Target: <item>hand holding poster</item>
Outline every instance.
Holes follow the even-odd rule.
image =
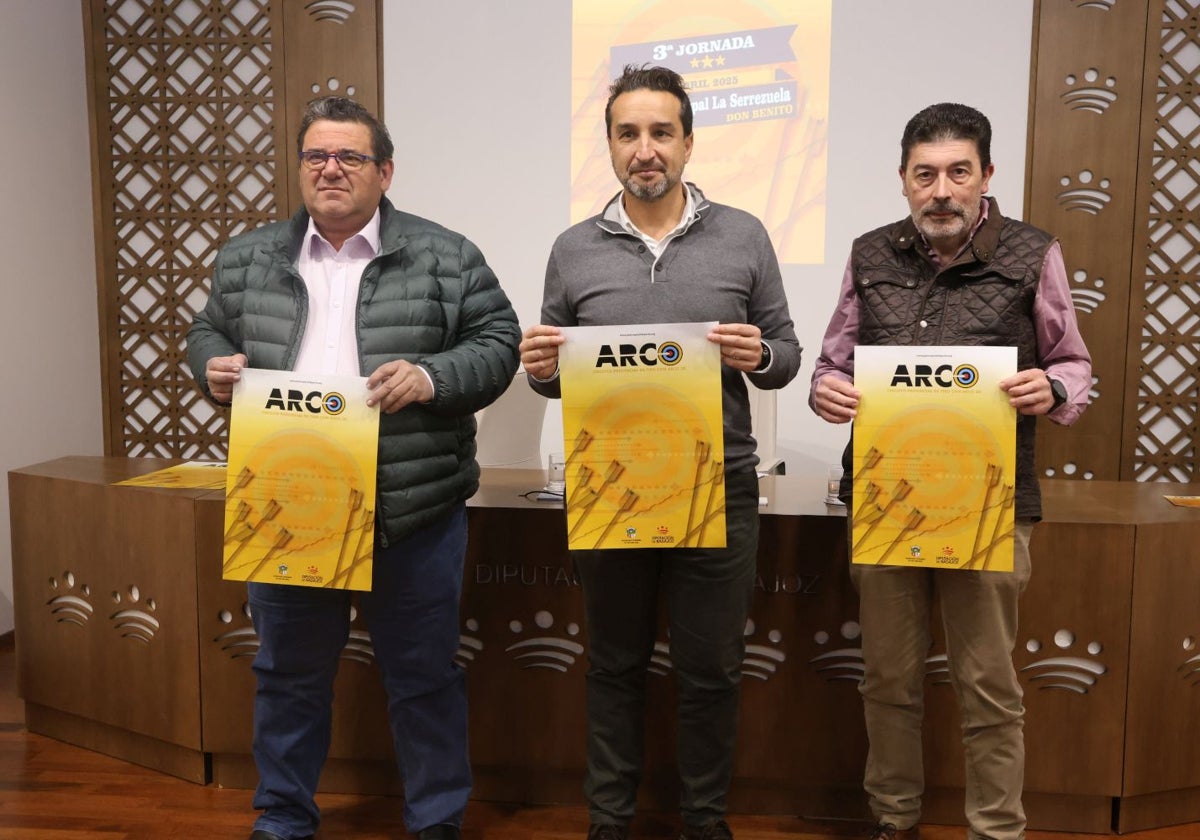
[[[1015,347],[924,347],[858,346],[855,351],[855,385],[862,394],[854,428],[852,532],[852,562],[862,564],[917,566],[944,569],[1012,570],[1016,455],[1016,416],[998,382],[1016,372],[1017,356]]]

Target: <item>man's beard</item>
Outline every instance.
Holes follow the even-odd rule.
[[[968,217],[967,208],[953,201],[947,201],[923,208],[914,220],[915,224],[927,240],[954,238],[968,231],[975,220]],[[928,217],[930,213],[953,213],[956,218],[941,220],[934,220]]]
[[[636,180],[636,173],[632,173],[623,181],[623,185],[628,192],[639,200],[649,202],[657,201],[662,198],[679,183],[678,179],[671,177],[669,173],[664,170],[655,170],[662,173],[662,178],[658,181],[648,185],[640,183]]]

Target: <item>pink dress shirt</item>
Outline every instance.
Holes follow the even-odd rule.
[[[1033,315],[1037,344],[1037,356],[1046,375],[1062,382],[1068,394],[1067,401],[1046,416],[1063,426],[1073,423],[1087,406],[1092,383],[1090,355],[1079,332],[1061,248],[1057,241],[1047,250],[1034,303]],[[853,383],[854,349],[857,343],[860,316],[858,297],[854,289],[852,266],[848,258],[836,308],[825,333],[811,382],[813,387],[823,376],[832,375]],[[985,198],[979,220],[955,258],[969,246],[971,237],[986,220],[989,206]],[[942,262],[933,248],[928,250],[937,265]]]

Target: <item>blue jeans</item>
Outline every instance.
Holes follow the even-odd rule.
[[[472,784],[467,745],[467,706],[465,676],[453,659],[459,644],[459,608],[466,543],[466,505],[460,505],[445,519],[384,548],[375,547],[372,591],[358,596],[385,686],[394,745],[405,794],[404,820],[411,832],[439,823],[460,824]],[[263,812],[254,826],[287,838],[302,837],[315,833],[320,815],[313,796],[330,746],[334,678],[349,633],[351,592],[319,588],[249,583],[249,602],[260,645],[252,667],[256,675],[253,752],[260,778],[252,805]]]
[[[625,824],[633,818],[643,767],[646,680],[658,628],[660,593],[667,606],[671,659],[678,686],[677,759],[681,788],[680,810],[685,824],[700,825],[725,817],[727,793],[733,773],[736,728],[746,626],[753,595],[759,531],[758,482],[753,468],[725,476],[727,548],[613,549],[572,551],[584,593],[590,665],[586,681],[587,713],[587,762],[584,787],[592,823]]]

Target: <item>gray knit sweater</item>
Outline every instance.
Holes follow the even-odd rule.
[[[582,326],[694,322],[749,323],[758,326],[771,351],[771,363],[765,371],[746,375],[722,365],[724,445],[727,473],[757,464],[745,379],[762,389],[779,389],[791,381],[799,369],[801,352],[788,308],[776,255],[763,224],[744,211],[707,201],[695,185],[687,184],[696,205],[695,217],[684,231],[670,240],[658,259],[641,240],[625,231],[617,220],[618,194],[599,215],[572,226],[559,236],[551,251],[546,273],[541,323],[556,326]],[[529,380],[535,391],[549,397],[561,397],[558,377],[545,382]]]

